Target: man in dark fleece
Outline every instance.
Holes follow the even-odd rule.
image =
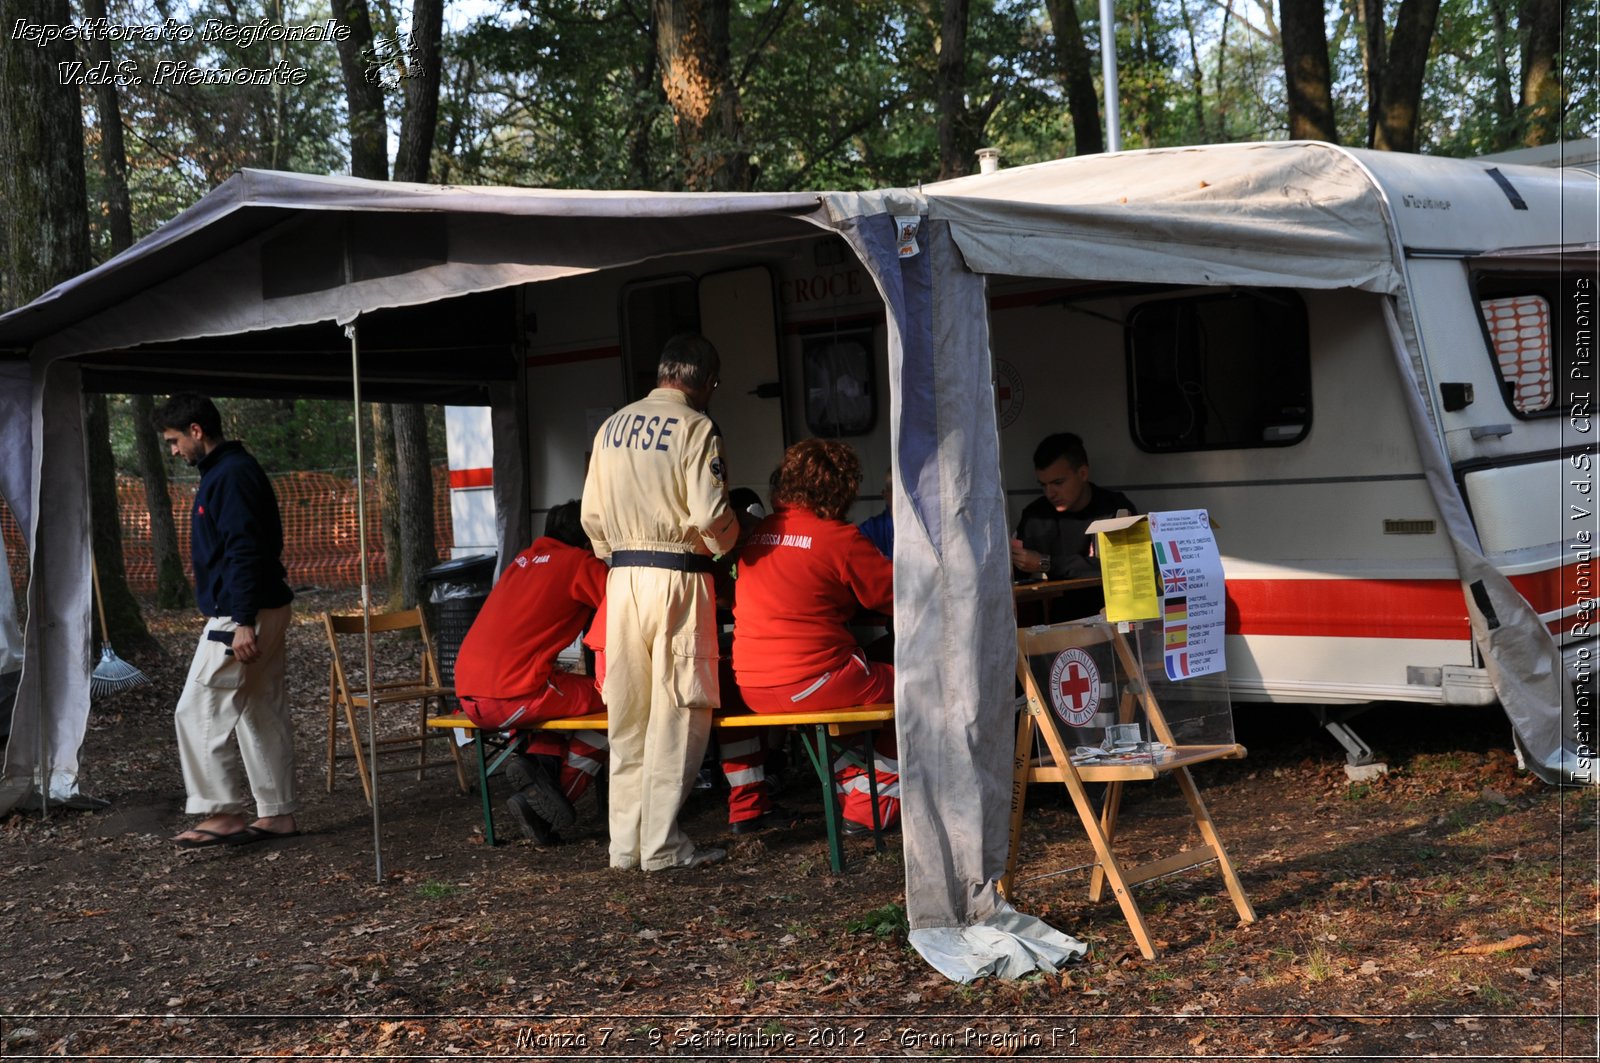
[[[154,412],[153,422],[174,455],[200,470],[201,479],[192,514],[192,555],[197,605],[208,619],[174,714],[187,799],[186,812],[207,817],[172,840],[182,849],[248,844],[296,835],[293,739],[285,687],[285,639],[292,597],[282,562],[283,532],[277,500],[264,471],[239,442],[223,440],[220,414],[209,398],[193,393],[176,394]],[[257,817],[246,818],[246,779]],[[237,736],[237,754],[229,740]]]

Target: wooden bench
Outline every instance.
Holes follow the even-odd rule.
[[[712,718],[715,729],[794,726],[801,729],[802,740],[821,787],[831,866],[836,873],[843,870],[842,819],[834,789],[829,741],[859,735],[863,741],[870,794],[874,811],[873,840],[879,852],[884,848],[882,823],[878,821],[877,780],[872,744],[876,730],[893,720],[894,705],[886,703],[820,711],[773,714],[720,712]],[[489,732],[488,736],[463,714],[427,719],[428,727],[458,729],[472,734],[477,753],[478,785],[483,811],[486,843],[496,845],[487,779],[511,752],[516,739],[525,732],[607,730],[609,717],[604,713],[583,716],[535,721],[509,732]],[[490,760],[488,748],[494,749],[494,760]]]

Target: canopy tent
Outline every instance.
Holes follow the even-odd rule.
[[[364,386],[369,372],[395,396],[421,391],[438,402],[440,381],[404,363],[404,350],[373,350],[367,325],[408,307],[448,305],[525,284],[684,252],[725,250],[811,234],[834,224],[817,195],[690,195],[447,188],[245,171],[125,253],[0,320],[0,398],[0,488],[26,532],[31,577],[17,728],[0,781],[0,807],[7,808],[34,789],[73,793],[88,710],[89,599],[83,433],[78,403],[82,388],[165,390],[178,384],[237,394],[310,387],[326,394],[349,361],[337,341],[339,326],[360,323]],[[997,914],[992,903],[969,906],[1003,870],[1004,855],[970,831],[955,840],[966,880],[919,885],[911,913],[921,926],[948,920],[963,928]],[[1013,975],[1060,963],[1083,947],[1029,917],[1003,913],[981,934],[983,954],[969,964]],[[524,455],[515,447],[496,447],[494,477],[501,558],[511,557],[530,538]],[[519,399],[489,337],[482,360],[451,363],[488,392],[498,439],[518,439]],[[980,689],[971,682],[919,707],[905,694],[899,726],[908,733],[938,733],[947,721],[978,716],[976,704],[958,710],[951,699],[977,700]],[[970,570],[946,587],[937,571],[898,609],[901,623],[960,607],[933,602],[967,590]],[[915,505],[955,512],[965,503],[961,478],[943,480],[906,466]],[[982,772],[986,808],[1003,798],[1004,760],[984,755],[959,770],[968,778]],[[968,435],[989,449],[986,480],[995,481],[993,404],[976,403]],[[907,833],[932,835],[920,848],[950,852],[939,809],[922,812]],[[973,405],[971,384],[988,374],[973,359],[939,387]],[[921,393],[908,404],[895,399],[893,435],[933,415]],[[984,573],[997,581],[988,601],[1007,602],[1000,554],[984,547]],[[973,649],[955,649],[944,664],[958,673],[981,675]],[[912,335],[930,336],[926,299],[901,324]],[[885,273],[898,262],[892,239],[874,252],[886,255]],[[939,434],[930,420],[912,432],[921,441]],[[970,458],[952,449],[947,473]],[[926,914],[918,906],[935,895],[941,898]],[[984,736],[985,753],[1002,749]]]
[[[680,252],[739,248],[831,229],[846,239],[872,276],[887,308],[896,544],[897,693],[908,907],[914,945],[941,971],[961,979],[1059,964],[1082,946],[1008,909],[995,887],[1004,871],[1010,773],[1013,655],[1007,528],[991,377],[984,274],[1101,279],[1194,285],[1268,285],[1368,289],[1391,299],[1395,358],[1411,388],[1412,423],[1460,561],[1463,581],[1485,585],[1503,623],[1488,633],[1475,611],[1472,624],[1520,735],[1544,772],[1563,765],[1559,651],[1522,600],[1483,558],[1429,417],[1399,238],[1370,156],[1312,143],[1127,153],[1067,160],[896,192],[692,195],[443,188],[247,171],[128,252],[0,320],[0,344],[27,362],[0,363],[0,487],[27,532],[32,576],[19,726],[49,731],[43,761],[31,757],[32,742],[13,740],[0,784],[3,809],[47,772],[71,784],[88,708],[88,568],[79,387],[129,370],[171,374],[173,364],[223,380],[260,369],[260,360],[221,363],[272,337]],[[494,477],[503,558],[530,538],[520,448],[496,448]],[[491,356],[474,365],[496,408],[496,437],[516,439],[518,398]],[[298,350],[279,354],[309,378],[317,360]],[[362,345],[377,374],[386,359]]]

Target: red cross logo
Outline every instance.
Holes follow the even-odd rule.
[[[1083,649],[1069,648],[1061,652],[1052,663],[1050,674],[1050,692],[1053,706],[1058,716],[1070,726],[1079,727],[1086,725],[1096,713],[1101,699],[1099,671],[1094,661]]]
[[[1077,711],[1089,696],[1091,688],[1087,673],[1078,662],[1070,662],[1066,670],[1067,676],[1059,683],[1062,696],[1068,701],[1070,711]]]

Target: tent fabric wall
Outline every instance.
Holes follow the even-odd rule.
[[[0,785],[0,815],[31,794],[45,792],[52,801],[65,801],[78,794],[78,751],[87,728],[90,660],[90,552],[86,453],[79,375],[75,365],[34,363],[32,377],[32,399],[27,419],[7,419],[4,432],[9,443],[23,423],[31,434],[27,521],[22,527],[31,552],[27,599],[29,621],[23,636],[23,666]]]
[[[918,224],[917,217],[874,214],[844,220],[841,232],[866,264],[887,306],[894,477],[896,693],[907,906],[912,945],[938,970],[963,983],[988,973],[1014,978],[1037,969],[1053,969],[1086,951],[1085,945],[1007,907],[996,888],[1006,865],[1014,707],[1015,617],[1011,599],[1009,549],[988,345],[985,283],[965,268],[944,224]],[[913,224],[918,251],[901,251]]]

